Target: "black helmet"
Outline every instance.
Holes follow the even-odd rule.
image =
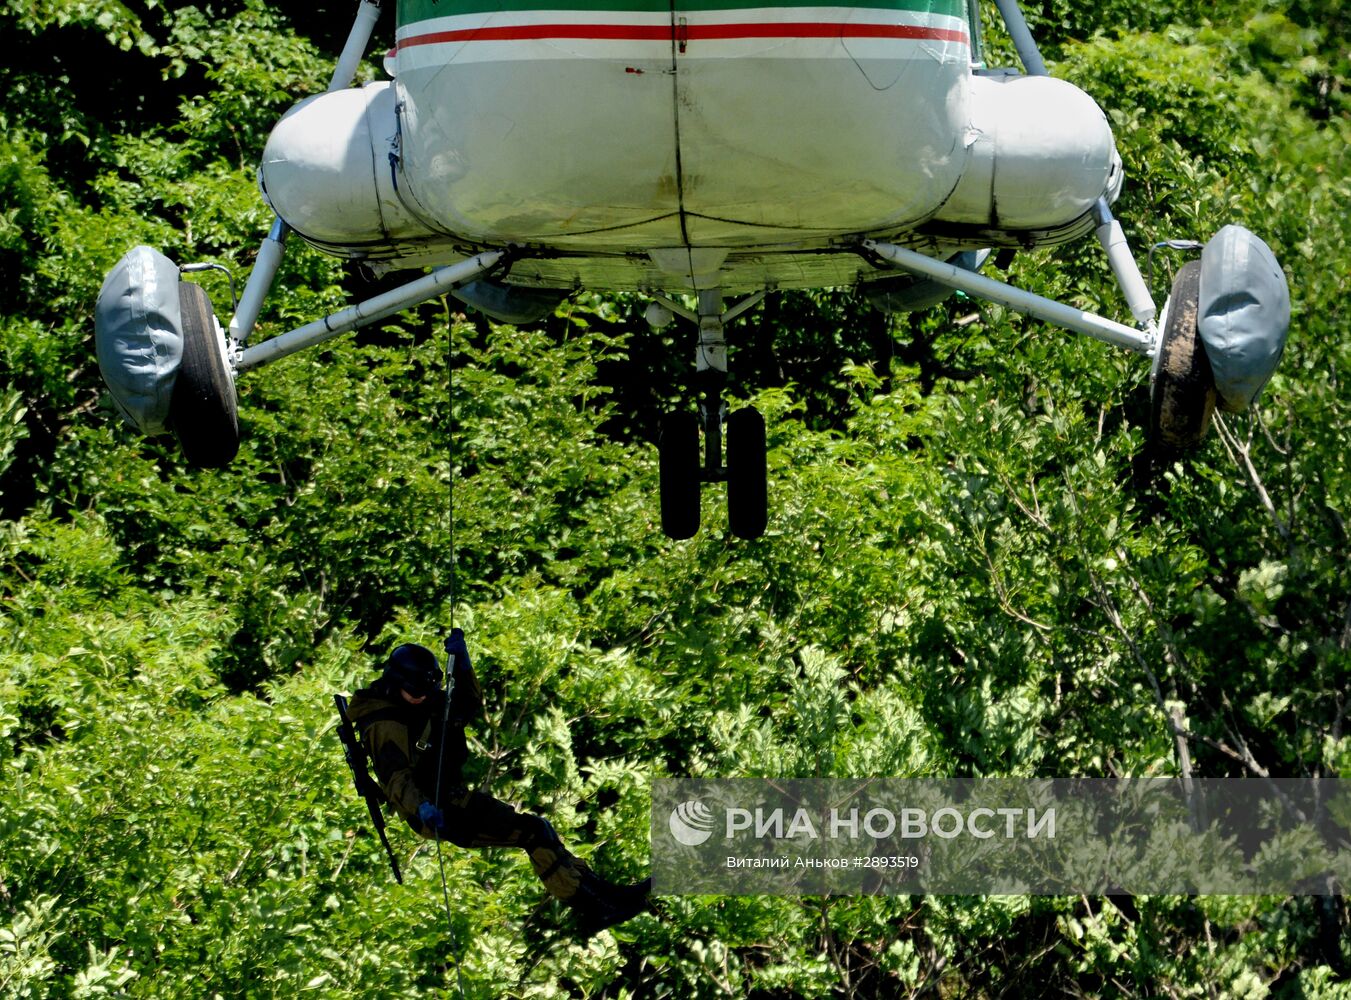
[[[384,678],[415,696],[428,695],[439,688],[442,672],[433,653],[424,646],[409,643],[401,645],[394,649],[382,666]]]

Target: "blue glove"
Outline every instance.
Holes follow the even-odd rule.
[[[459,674],[471,670],[471,664],[466,644],[463,630],[459,628],[454,628],[449,636],[444,642],[444,649],[448,655],[454,657],[454,673]]]
[[[425,801],[418,808],[418,817],[423,824],[438,832],[443,832],[445,828],[445,819],[443,813],[433,803]]]

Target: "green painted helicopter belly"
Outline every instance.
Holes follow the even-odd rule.
[[[791,5],[748,7],[717,0],[678,7],[638,0],[585,0],[564,10],[541,10],[519,0],[493,4],[401,0],[395,68],[400,112],[403,194],[420,216],[442,230],[481,243],[518,242],[576,252],[638,252],[680,246],[743,248],[782,242],[823,242],[852,233],[887,234],[912,226],[936,212],[960,179],[970,114],[970,46],[963,0],[905,1],[846,7]]]

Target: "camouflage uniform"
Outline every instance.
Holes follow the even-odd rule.
[[[485,793],[465,788],[461,772],[469,753],[463,727],[479,715],[482,707],[481,690],[471,667],[457,665],[449,719],[443,729],[445,693],[436,689],[419,706],[403,701],[398,686],[383,678],[355,693],[347,710],[375,767],[378,782],[391,805],[420,836],[434,839],[438,833],[419,818],[419,806],[428,801],[439,807],[445,820],[441,835],[461,848],[518,847],[527,851],[532,867],[552,896],[571,903],[583,886],[593,891],[602,881],[582,862],[565,849],[551,825],[541,817],[519,811]],[[436,787],[439,756],[441,776],[439,796]]]

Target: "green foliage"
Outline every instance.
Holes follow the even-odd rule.
[[[1135,360],[962,299],[900,323],[839,292],[773,296],[737,340],[735,395],[770,420],[771,529],[755,542],[730,537],[718,487],[705,490],[703,532],[678,545],[659,536],[653,427],[683,369],[673,341],[637,328],[641,302],[580,294],[538,330],[471,321],[445,301],[241,378],[242,454],[228,471],[189,471],[171,442],[134,439],[102,397],[89,334],[100,276],[134,242],[245,271],[268,224],[252,166],[275,116],[323,85],[338,12],[245,2],[209,8],[56,0],[0,7],[14,47],[0,120],[0,765],[0,994],[7,996],[362,995],[573,996],[1346,995],[1346,909],[1327,898],[673,897],[589,945],[571,940],[519,852],[433,851],[392,823],[407,884],[394,886],[338,752],[330,695],[364,684],[378,655],[405,638],[435,646],[452,623],[466,628],[487,698],[470,778],[553,821],[566,842],[611,878],[636,879],[648,868],[649,782],[664,775],[868,776],[1176,774],[1184,747],[1197,775],[1345,775],[1351,760],[1344,693],[1351,688],[1347,272],[1339,263],[1351,238],[1344,14],[1336,3],[1027,4],[1055,71],[1091,91],[1111,117],[1129,178],[1118,211],[1136,248],[1241,221],[1268,238],[1290,275],[1296,319],[1286,356],[1255,414],[1224,418],[1200,456],[1144,476],[1146,373]],[[262,319],[263,335],[342,306],[355,285],[331,260],[297,246]],[[1012,279],[1037,292],[1118,314],[1111,278],[1091,246],[1016,258]],[[991,22],[992,63],[1012,62],[1011,48]],[[1155,255],[1155,296],[1181,258]],[[229,294],[223,278],[199,276],[220,308]],[[449,917],[440,908],[441,861],[452,892]]]
[[[180,103],[180,130],[196,142],[220,155],[228,152],[240,169],[253,168],[276,119],[298,100],[326,89],[328,61],[308,42],[287,30],[286,21],[261,0],[247,0],[242,10],[232,17],[220,18],[210,9],[184,8],[173,15],[169,38],[159,55],[167,61],[166,75],[170,78],[204,72],[210,91],[188,96]]]

